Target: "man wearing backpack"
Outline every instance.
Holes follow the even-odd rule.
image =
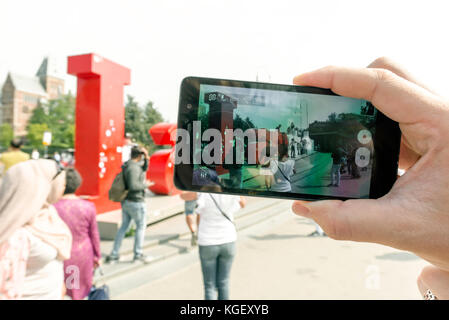
[[[126,162],[122,167],[124,182],[127,191],[126,198],[121,202],[122,208],[122,224],[116,235],[112,252],[106,259],[106,263],[118,262],[119,258],[119,251],[123,240],[132,220],[135,222],[136,226],[134,245],[134,261],[139,260],[143,262],[147,262],[147,258],[143,253],[143,245],[146,226],[146,213],[145,190],[149,185],[146,179],[146,172],[148,168],[148,152],[144,148],[134,147],[131,150],[131,159]]]

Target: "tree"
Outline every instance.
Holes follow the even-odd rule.
[[[137,102],[132,96],[128,95],[127,98],[127,102],[125,106],[125,133],[131,134],[134,141],[138,143],[142,143],[144,139],[145,133],[145,129],[143,121],[143,113]]]
[[[333,113],[332,113],[328,116],[328,120],[331,122],[336,122],[337,120],[337,116],[335,112]]]
[[[150,154],[158,148],[154,143],[148,132],[152,126],[160,122],[165,122],[161,114],[157,109],[153,107],[153,102],[149,101],[142,109],[132,95],[128,95],[125,107],[125,132],[131,134],[134,141],[146,147]]]
[[[57,99],[51,100],[48,102],[40,105],[34,109],[28,125],[28,131],[30,131],[32,125],[41,125],[46,124],[47,128],[52,134],[52,146],[63,148],[74,148],[75,104],[75,97],[70,93],[69,93]],[[32,130],[40,130],[42,127],[36,126]],[[34,144],[34,147],[42,147],[42,138],[39,146]],[[31,137],[35,138],[35,132],[32,132]]]
[[[5,124],[0,125],[0,146],[6,148],[8,147],[10,143],[14,136],[13,131],[13,130],[10,124],[5,123]]]
[[[29,134],[28,136],[30,144],[34,147],[42,147],[42,139],[43,131],[47,130],[52,133],[52,147],[67,148],[74,148],[75,130],[75,97],[69,93],[60,98],[50,101],[35,108],[29,122],[28,127]],[[152,152],[156,148],[148,132],[151,126],[159,122],[164,121],[162,116],[158,110],[154,108],[151,101],[146,104],[144,108],[141,108],[133,96],[128,95],[125,107],[125,132],[131,134],[134,141],[145,146]]]
[[[29,144],[34,148],[38,148],[42,147],[43,136],[45,131],[49,131],[48,125],[44,123],[45,124],[30,124],[28,127],[28,132],[27,136]]]
[[[165,122],[161,114],[158,110],[153,107],[153,102],[150,101],[145,105],[143,114],[144,116],[143,120],[144,120],[145,133],[143,143],[148,149],[149,153],[153,152],[158,148],[154,143],[151,137],[148,132],[149,129],[156,124],[161,122]]]

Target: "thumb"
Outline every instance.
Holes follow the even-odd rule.
[[[436,299],[445,300],[449,299],[449,273],[431,265],[429,265],[423,269],[418,279],[418,287],[423,297],[428,289],[438,298]]]
[[[298,201],[294,202],[292,208],[293,212],[304,217],[312,219],[320,225],[329,237],[339,240],[348,240],[368,242],[375,242],[400,248],[401,238],[405,230],[407,230],[405,225],[406,221],[402,221],[399,215],[394,214],[394,207],[389,200],[385,198],[380,199],[352,200],[343,201],[337,200],[329,200],[312,202]]]

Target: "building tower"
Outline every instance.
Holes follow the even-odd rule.
[[[56,60],[45,57],[39,68],[36,76],[27,76],[19,75],[15,73],[9,72],[5,81],[2,87],[2,91],[0,104],[1,124],[9,124],[13,130],[14,136],[19,137],[26,136],[27,132],[26,130],[28,123],[33,111],[42,101],[56,99],[60,97],[64,92],[64,81],[60,75],[58,75],[58,70],[63,70],[57,67]]]
[[[45,57],[38,70],[36,74],[42,86],[47,93],[47,99],[51,100],[59,98],[64,92],[64,81],[59,73],[61,68],[57,65],[56,60],[48,57]]]

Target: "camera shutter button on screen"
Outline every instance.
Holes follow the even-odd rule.
[[[372,136],[370,131],[368,130],[360,130],[357,136],[359,142],[363,144],[367,144],[367,143],[371,142]]]
[[[361,147],[357,149],[355,157],[355,161],[357,166],[360,167],[364,167],[368,166],[370,159],[370,151],[368,148],[364,147]]]

